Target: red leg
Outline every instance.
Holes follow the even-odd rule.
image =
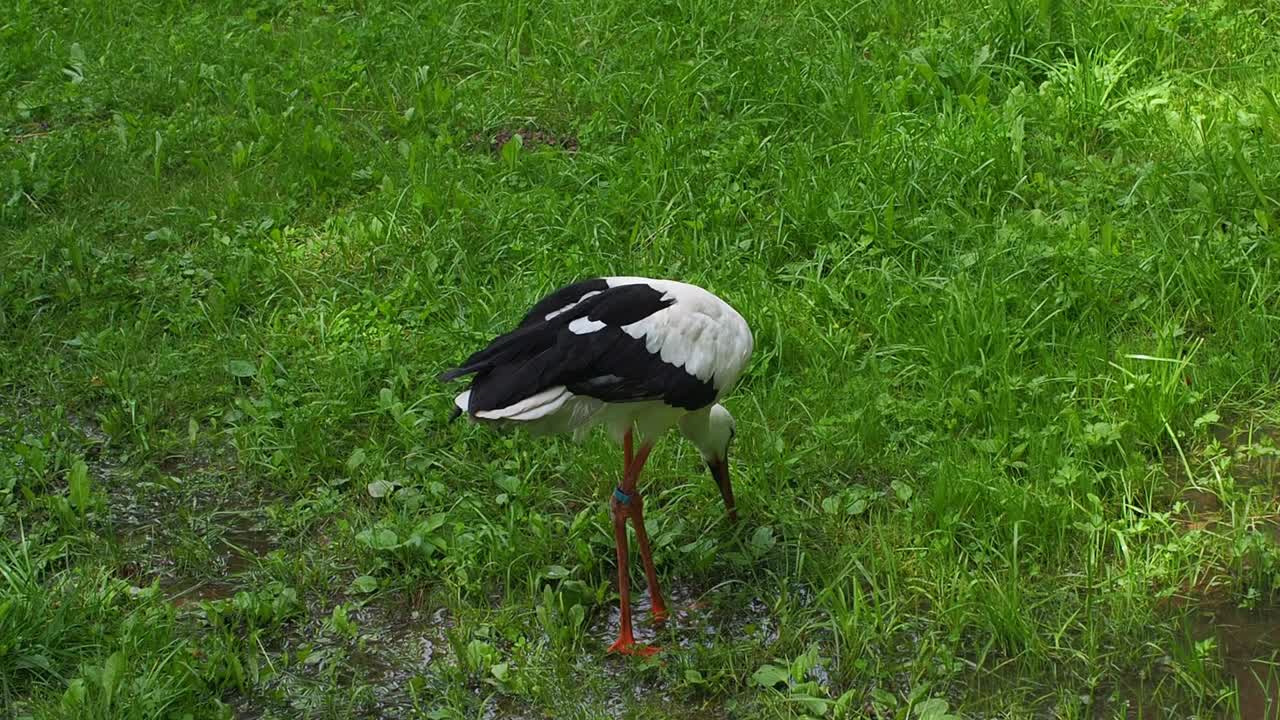
[[[644,522],[643,509],[643,501],[641,495],[637,492],[633,497],[631,503],[633,507],[632,515],[641,556],[648,584],[648,591],[651,603],[653,621],[657,623],[665,622],[668,618],[668,613],[664,603],[658,579],[651,555],[650,546]]]
[[[647,656],[659,652],[658,648],[639,645],[634,640],[631,620],[629,586],[628,549],[625,524],[627,517],[633,516],[633,505],[638,499],[635,490],[636,480],[647,459],[651,445],[647,444],[642,446],[639,453],[629,459],[627,471],[624,475],[621,491],[630,498],[629,502],[623,503],[615,496],[611,503],[614,520],[614,530],[617,553],[619,580],[620,628],[618,639],[608,648],[608,652]],[[631,432],[626,435],[626,446],[630,446]]]
[[[633,433],[629,429],[624,436],[624,479],[630,476],[631,468],[634,459],[633,448]]]
[[[647,581],[654,622],[664,622],[668,615],[662,596],[655,568],[653,564],[649,542],[643,516],[643,498],[638,490],[632,490],[631,513]],[[633,489],[638,482],[639,474],[643,469],[652,448],[652,444],[644,444],[630,465],[631,486]]]
[[[618,639],[609,647],[607,651],[628,654],[634,654],[638,647],[635,643],[632,630],[629,589],[628,545],[625,526],[628,510],[615,499],[612,503],[615,541],[617,555],[620,616],[620,629]]]

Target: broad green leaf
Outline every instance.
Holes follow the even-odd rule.
[[[373,549],[378,550],[382,550],[391,549],[397,547],[399,543],[399,539],[395,531],[387,528],[383,528],[375,530],[369,529],[364,530],[357,534],[356,539]]]
[[[788,684],[791,678],[787,669],[778,667],[771,664],[764,664],[752,674],[752,681],[761,687],[772,688],[780,684]]]
[[[443,513],[435,513],[418,525],[418,531],[425,535],[430,534],[444,525],[447,516]]]
[[[116,651],[109,656],[104,664],[101,677],[101,684],[104,694],[104,707],[110,707],[117,688],[122,680],[125,670],[125,657],[121,651]]]
[[[85,683],[83,678],[76,678],[69,683],[61,701],[63,709],[77,713],[83,707],[86,695],[86,690]]]
[[[918,704],[914,707],[914,711],[918,720],[956,720],[956,716],[952,715],[948,713],[949,706],[946,700],[934,697],[926,700]]]
[[[1193,423],[1194,427],[1199,428],[1206,425],[1210,425],[1216,423],[1220,420],[1220,415],[1215,411],[1211,410],[1198,418]]]
[[[772,528],[768,526],[761,526],[754,531],[750,543],[756,554],[761,554],[772,548],[776,543]]]
[[[90,484],[88,474],[88,468],[85,462],[81,460],[77,460],[72,467],[68,479],[68,489],[72,505],[82,514],[87,511],[91,498]]]
[[[38,654],[24,654],[17,657],[15,664],[19,669],[39,669],[47,672],[52,671],[52,667],[50,659],[45,655],[37,653]],[[4,618],[8,614],[9,600],[4,603],[0,603],[0,618]]]
[[[362,448],[356,448],[350,455],[346,464],[348,471],[354,471],[362,465],[363,465],[366,459],[366,451]]]
[[[898,700],[896,696],[882,688],[876,687],[869,692],[872,700],[875,704],[885,708],[895,708],[898,704]]]
[[[824,716],[830,704],[829,700],[805,694],[792,694],[791,700],[805,708],[806,712],[812,715],[820,716]]]
[[[507,475],[496,478],[495,482],[499,487],[507,493],[512,495],[516,495],[521,483],[518,478]]]
[[[512,136],[507,142],[503,144],[501,151],[502,158],[509,168],[514,168],[519,156],[523,143],[523,136],[517,133]]]
[[[232,360],[227,363],[227,369],[230,374],[238,378],[249,378],[254,377],[257,373],[256,367],[253,363],[243,360]]]
[[[905,502],[910,500],[914,493],[913,488],[908,484],[899,480],[893,480],[890,487],[893,489],[899,500]]]
[[[397,545],[399,540],[397,535],[393,530],[384,528],[376,532],[374,536],[375,540],[374,548],[387,549],[393,548]]]
[[[551,579],[561,579],[571,575],[571,571],[560,565],[552,565],[544,572],[545,576]]]

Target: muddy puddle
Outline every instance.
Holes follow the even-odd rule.
[[[244,695],[233,695],[226,699],[236,708],[236,718],[257,718],[270,711],[279,716],[305,716],[345,695],[350,717],[389,718],[420,717],[420,711],[429,711],[438,689],[429,678],[453,660],[447,632],[456,624],[445,608],[417,609],[398,603],[377,602],[366,605],[347,604],[347,616],[356,629],[354,636],[336,631],[328,621],[334,608],[314,607],[307,612],[308,621],[287,631],[278,643],[264,649],[277,672]]]
[[[100,465],[103,486],[108,489],[109,531],[118,544],[123,574],[137,587],[157,583],[166,597],[180,607],[206,600],[230,598],[240,587],[239,577],[255,569],[260,559],[278,547],[278,540],[269,529],[266,512],[274,498],[255,493],[235,495],[227,488],[227,477],[233,477],[232,466],[206,458],[168,458],[162,463],[129,473],[106,464]]]
[[[242,587],[237,578],[254,569],[260,560],[277,547],[276,537],[268,531],[260,514],[243,510],[214,512],[211,517],[215,527],[220,524],[222,528],[206,537],[214,553],[211,572],[208,576],[194,580],[181,571],[161,572],[156,575],[162,589],[169,601],[180,607],[205,601],[231,598]],[[223,520],[220,515],[228,516]]]
[[[1191,622],[1192,637],[1199,642],[1212,639],[1220,655],[1224,672],[1224,689],[1234,696],[1228,698],[1221,709],[1225,717],[1264,720],[1280,720],[1280,607],[1249,609],[1234,607],[1221,607],[1198,614]]]
[[[726,638],[751,639],[765,646],[770,645],[778,639],[778,628],[767,605],[762,598],[752,594],[748,599],[740,595],[741,589],[731,585],[720,585],[705,587],[680,583],[670,584],[662,589],[670,618],[664,623],[656,624],[652,621],[650,600],[643,584],[636,588],[633,580],[632,620],[634,637],[638,643],[685,649],[701,646],[708,648],[724,644]],[[617,638],[620,625],[620,611],[616,602],[609,602],[608,612],[597,612],[587,631],[590,641],[603,649]]]
[[[129,496],[129,508],[117,514],[114,529],[130,580],[136,585],[148,585],[155,580],[169,600],[179,605],[230,597],[238,588],[238,578],[256,567],[259,561],[278,546],[277,538],[268,530],[263,506],[231,508],[218,506],[219,498],[197,494],[177,499],[162,495]]]
[[[276,538],[267,528],[265,519],[259,511],[237,510],[214,514],[214,522],[223,524],[225,531],[221,533],[218,539],[222,547],[219,557],[219,563],[223,572],[232,575],[240,574],[254,567],[259,559],[278,547]],[[224,514],[228,516],[225,521],[219,520],[216,516]]]
[[[1145,680],[1131,678],[1118,682],[1119,690],[1112,694],[1112,702],[1100,702],[1094,717],[1138,719],[1185,717],[1220,718],[1224,720],[1280,720],[1280,606],[1247,609],[1233,606],[1217,606],[1194,611],[1182,623],[1183,637]],[[1204,693],[1199,701],[1188,705],[1184,696],[1174,708],[1161,701],[1161,689],[1174,673],[1195,676]]]
[[[1251,483],[1274,483],[1280,480],[1280,428],[1269,426],[1257,426],[1219,425],[1212,428],[1212,434],[1216,442],[1231,455],[1230,469],[1236,480]]]
[[[1205,688],[1202,709],[1212,708],[1212,717],[1270,720],[1280,720],[1280,604],[1242,609],[1207,587],[1190,589],[1202,607],[1190,612],[1183,624],[1185,638],[1146,684],[1123,683],[1129,718],[1172,717],[1155,700],[1162,675],[1192,669],[1201,676]],[[1181,508],[1179,523],[1187,531],[1223,532],[1240,519],[1231,505],[1242,491],[1259,502],[1248,507],[1246,522],[1251,530],[1280,543],[1280,515],[1275,511],[1280,502],[1280,428],[1228,418],[1210,428],[1210,439],[1197,448],[1186,448],[1186,456],[1171,452],[1164,464],[1174,493],[1170,503]]]
[[[1192,514],[1212,514],[1221,509],[1221,500],[1216,489],[1225,484],[1248,487],[1269,488],[1280,496],[1280,428],[1269,426],[1226,424],[1218,424],[1210,428],[1211,440],[1206,445],[1193,449],[1188,448],[1185,456],[1175,451],[1168,454],[1164,459],[1165,472],[1179,490],[1177,498],[1185,503]]]
[[[317,709],[316,704],[341,696],[351,700],[344,712],[351,717],[401,718],[431,716],[449,688],[458,693],[457,643],[469,634],[446,609],[419,607],[387,595],[362,605],[346,597],[347,615],[359,631],[354,635],[338,634],[328,622],[333,607],[311,607],[303,624],[291,629],[277,645],[266,649],[280,672],[253,689],[249,695],[229,697],[240,718],[259,717],[267,713],[299,717]],[[633,599],[633,618],[637,640],[673,650],[724,645],[726,638],[772,643],[779,633],[766,601],[739,585],[700,586],[673,584],[666,594],[670,618],[657,630],[650,620],[648,597],[642,587]],[[579,695],[572,698],[574,717],[634,718],[637,708],[661,709],[663,716],[677,718],[724,717],[713,709],[692,707],[661,673],[636,673],[636,659],[605,655],[604,649],[617,636],[619,615],[615,602],[606,610],[600,607],[588,627],[573,673],[586,679]],[[545,707],[470,679],[461,691],[471,695],[469,716],[487,720],[547,717]],[[519,652],[508,656],[503,649],[503,657],[519,663]],[[297,662],[299,651],[306,653],[307,660]]]
[[[721,718],[725,716],[718,703],[690,704],[687,691],[672,686],[669,677],[662,673],[637,674],[633,671],[642,662],[666,663],[671,655],[741,643],[769,647],[779,639],[779,626],[770,607],[758,590],[739,583],[701,584],[669,581],[662,587],[669,616],[665,622],[654,624],[648,593],[643,581],[633,577],[632,610],[633,635],[638,643],[658,647],[663,651],[646,661],[608,654],[604,651],[619,635],[620,611],[615,600],[597,609],[586,630],[585,648],[575,670],[587,678],[599,674],[604,683],[591,689],[580,701],[587,717],[636,718],[637,708],[646,708],[672,718]],[[813,601],[812,592],[798,585],[794,589],[798,600],[806,606]],[[826,687],[830,680],[820,671],[818,681]]]

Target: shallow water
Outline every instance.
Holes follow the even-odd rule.
[[[221,533],[220,539],[223,550],[220,555],[220,563],[227,574],[237,574],[252,568],[258,559],[275,549],[277,545],[277,539],[265,526],[255,512],[232,511],[225,514],[233,518],[224,523],[226,530]]]
[[[700,587],[686,583],[669,583],[663,587],[664,598],[669,614],[667,622],[656,625],[651,621],[651,603],[643,582],[637,587],[633,580],[631,602],[633,634],[637,642],[644,644],[656,644],[660,647],[670,644],[686,649],[696,646],[710,647],[724,642],[726,638],[757,637],[767,646],[777,639],[778,633],[767,604],[760,597],[752,597],[743,608],[740,598],[727,586]],[[610,602],[608,613],[600,613],[588,629],[588,636],[603,649],[617,639],[620,623],[620,611],[617,602]]]
[[[1233,455],[1233,462],[1231,468],[1233,476],[1239,481],[1250,483],[1273,482],[1280,479],[1280,452],[1276,452],[1280,445],[1280,428],[1272,427],[1250,427],[1244,428],[1233,425],[1218,425],[1211,430],[1216,441]]]
[[[1249,609],[1234,607],[1223,607],[1197,614],[1192,623],[1194,638],[1199,639],[1213,638],[1217,643],[1225,671],[1225,680],[1236,685],[1236,707],[1224,708],[1224,716],[1264,720],[1280,719],[1280,607]]]

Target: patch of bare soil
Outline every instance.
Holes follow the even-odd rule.
[[[49,135],[52,131],[51,125],[46,121],[38,121],[25,124],[17,128],[10,138],[15,144],[21,144],[42,137]]]
[[[487,136],[479,132],[472,135],[471,140],[472,147],[486,147],[495,154],[500,154],[507,143],[518,136],[524,149],[548,148],[561,150],[573,154],[580,149],[579,139],[571,134],[560,134],[537,128],[505,128]]]

